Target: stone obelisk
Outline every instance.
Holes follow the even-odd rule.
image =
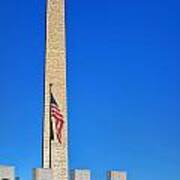
[[[44,118],[43,144],[43,157],[42,164],[43,168],[51,168],[53,173],[53,180],[68,180],[68,149],[67,114],[66,91],[66,62],[65,29],[65,4],[64,0],[47,0],[46,29],[46,51],[45,74],[45,82]],[[51,90],[56,100],[63,115],[64,122],[62,130],[62,143],[58,143],[57,139],[51,140],[50,123],[50,115],[50,84],[52,84]]]

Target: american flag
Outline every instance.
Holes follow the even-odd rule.
[[[62,144],[62,131],[64,123],[64,118],[60,109],[59,108],[59,107],[52,93],[51,92],[50,103],[50,109],[51,123],[55,124],[55,127],[57,139],[60,144]],[[55,137],[53,135],[54,133],[53,134],[53,129],[51,126],[51,137]]]

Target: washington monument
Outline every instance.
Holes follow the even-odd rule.
[[[51,168],[53,173],[53,180],[68,180],[68,148],[67,115],[66,92],[66,65],[65,30],[65,4],[64,0],[47,0],[46,25],[46,54],[45,71],[44,110],[43,149],[43,155],[42,164],[43,168]]]

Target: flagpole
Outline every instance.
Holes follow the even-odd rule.
[[[52,121],[51,116],[51,100],[52,88],[53,84],[51,84],[53,83],[49,84],[49,93],[50,97],[49,100],[49,168],[53,167],[52,166],[52,162],[51,164],[52,157],[50,156],[52,156],[51,141],[51,135],[52,131],[51,133],[52,129],[52,123],[51,119]]]

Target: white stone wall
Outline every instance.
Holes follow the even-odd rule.
[[[15,180],[15,168],[10,166],[0,166],[0,179],[4,179],[3,178],[11,180]]]
[[[50,169],[36,168],[38,169],[34,169],[33,172],[33,180],[52,180],[52,170]]]
[[[75,170],[71,170],[70,175],[70,180],[90,180],[91,179],[91,175],[90,170],[84,169],[73,169]]]
[[[107,174],[107,180],[127,180],[127,173],[122,171],[109,171]]]

